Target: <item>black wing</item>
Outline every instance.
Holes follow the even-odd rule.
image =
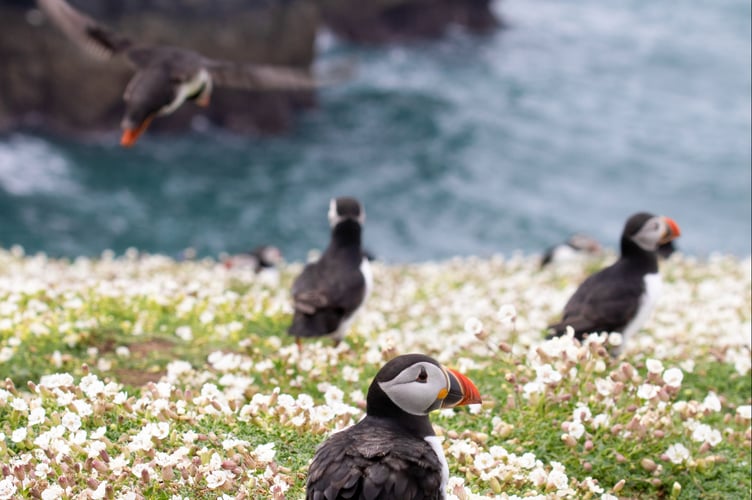
[[[320,336],[334,332],[344,318],[348,317],[362,304],[365,294],[365,279],[358,268],[343,268],[323,258],[317,262],[307,265],[295,281],[292,290],[295,312],[290,330],[291,334],[297,336]]]
[[[107,60],[133,46],[131,39],[125,36],[121,35],[75,9],[63,0],[37,0],[38,5],[51,21],[68,37],[91,55],[101,60]]]
[[[383,427],[363,424],[374,421],[367,418],[345,431],[334,434],[318,448],[309,469],[306,498],[310,500],[369,499],[395,499],[412,500],[441,498],[441,465],[435,453],[425,440]]]
[[[621,331],[635,315],[638,309],[641,297],[644,292],[644,281],[640,279],[627,279],[624,266],[618,263],[590,276],[584,281],[569,300],[564,309],[561,322],[551,325],[555,335],[564,335],[567,326],[573,326],[577,338],[582,338],[583,334],[606,331],[606,332]]]

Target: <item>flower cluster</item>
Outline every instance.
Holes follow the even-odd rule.
[[[278,283],[210,260],[180,262],[130,251],[120,258],[108,253],[97,259],[57,260],[0,249],[0,380],[0,498],[144,498],[157,494],[174,498],[298,498],[303,494],[307,465],[317,445],[330,434],[355,423],[363,414],[368,383],[384,361],[400,353],[423,352],[470,375],[483,393],[483,406],[437,412],[432,419],[443,443],[452,476],[446,490],[449,498],[616,498],[620,496],[671,496],[694,486],[683,478],[750,461],[752,434],[749,393],[751,308],[750,260],[716,256],[703,261],[677,256],[663,264],[664,296],[651,319],[614,360],[608,352],[622,340],[618,333],[593,334],[581,343],[570,334],[544,342],[546,325],[556,320],[566,300],[587,272],[582,263],[539,270],[537,259],[521,255],[396,266],[374,263],[375,288],[344,342],[335,347],[325,340],[305,342],[301,352],[285,333],[291,314],[289,287],[301,264],[283,266]]]

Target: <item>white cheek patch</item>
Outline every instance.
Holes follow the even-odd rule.
[[[665,230],[665,224],[662,219],[655,217],[648,220],[643,226],[638,233],[633,236],[632,239],[638,246],[647,251],[655,251],[657,248],[662,235]]]
[[[344,219],[343,217],[338,214],[337,209],[336,200],[331,198],[328,213],[328,219],[331,227],[335,226]]]
[[[443,389],[448,390],[445,373],[437,366],[427,363],[420,363],[406,369],[393,379],[385,382],[378,383],[386,395],[399,407],[405,412],[415,415],[426,415],[437,399],[439,392]],[[422,366],[428,374],[426,382],[420,382],[416,380]]]

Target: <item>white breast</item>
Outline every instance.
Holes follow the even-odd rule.
[[[159,114],[164,115],[172,113],[184,103],[188,97],[195,94],[204,87],[211,85],[211,77],[207,70],[202,67],[193,78],[182,83],[177,88],[177,93],[174,100],[168,105],[160,110]]]
[[[367,299],[371,292],[373,287],[373,277],[371,268],[370,263],[368,259],[364,257],[360,265],[360,270],[364,277],[366,290],[365,289],[364,301]]]
[[[343,339],[354,319],[355,315],[368,297],[369,296],[373,286],[373,278],[370,264],[367,258],[363,258],[359,268],[364,278],[365,284],[365,291],[363,301],[360,307],[342,321],[339,326],[329,337],[339,341]]]
[[[443,441],[437,436],[426,436],[424,439],[426,440],[436,454],[441,466],[441,497],[443,500],[446,496],[446,488],[449,476],[449,471],[448,464],[445,457],[441,442]]]
[[[651,314],[662,292],[662,277],[657,273],[644,275],[645,291],[643,295],[640,299],[637,312],[635,316],[627,325],[622,333],[623,337],[622,345],[626,344],[629,337],[640,330]]]

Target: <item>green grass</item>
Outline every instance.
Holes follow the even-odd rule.
[[[364,393],[381,364],[396,353],[422,351],[455,366],[469,360],[475,367],[464,370],[480,389],[485,402],[479,413],[457,408],[452,416],[433,415],[432,420],[445,441],[451,476],[463,478],[470,492],[480,495],[554,494],[555,488],[532,484],[531,470],[513,466],[515,458],[531,452],[547,474],[559,462],[566,472],[573,498],[587,496],[586,479],[593,478],[605,493],[624,480],[623,488],[613,494],[625,498],[669,498],[678,494],[674,483],[681,485],[680,498],[748,498],[752,492],[750,476],[750,421],[737,415],[737,409],[752,402],[751,372],[738,369],[748,347],[727,332],[749,329],[750,286],[746,263],[737,261],[669,263],[666,273],[670,276],[664,308],[641,335],[653,339],[645,348],[628,350],[622,359],[613,359],[595,347],[580,349],[577,361],[559,353],[535,356],[545,326],[583,268],[537,273],[534,260],[453,262],[438,266],[377,266],[377,288],[343,347],[333,350],[330,341],[306,342],[301,356],[287,334],[289,285],[298,267],[287,268],[278,287],[231,275],[222,280],[211,263],[133,262],[93,262],[84,279],[68,263],[53,261],[41,273],[59,276],[47,292],[0,288],[0,348],[13,354],[0,364],[0,376],[12,394],[0,399],[0,463],[25,463],[29,471],[40,461],[33,454],[39,434],[61,425],[64,413],[82,413],[70,403],[61,406],[54,391],[34,389],[45,374],[72,373],[76,386],[62,390],[91,405],[92,415],[81,415],[81,429],[87,431],[87,442],[73,449],[71,462],[46,454],[54,473],[15,493],[30,498],[55,484],[71,485],[70,497],[85,491],[89,477],[107,480],[112,495],[132,488],[149,498],[169,498],[173,495],[215,499],[220,492],[268,498],[274,480],[286,484],[285,498],[303,497],[308,462],[329,432],[358,420],[360,413],[297,425],[279,406],[250,408],[254,395],[310,395],[316,408],[326,405],[325,390],[331,385],[343,391],[345,405],[362,407],[350,395],[355,390]],[[126,456],[129,468],[147,464],[155,473],[139,479],[133,472],[92,474],[92,461],[85,449],[98,427],[105,427],[107,457]],[[647,376],[646,359],[660,359],[665,368],[694,365],[675,392],[666,388],[665,400],[642,400],[636,392],[643,383],[664,384]],[[608,423],[598,428],[589,420],[581,439],[562,439],[578,405],[608,417]],[[114,403],[114,394],[87,397],[78,386],[89,372],[129,394],[126,403]],[[499,446],[512,456],[497,462],[517,472],[485,475],[473,460]],[[154,440],[150,452],[128,448],[148,423],[168,422],[169,436]],[[600,396],[595,387],[598,379],[620,378],[625,363],[634,373],[618,395]],[[214,490],[207,479],[214,454],[238,476]],[[528,397],[524,390],[546,363],[563,378]],[[722,432],[722,441],[711,448],[691,439],[692,421]],[[0,252],[0,263],[29,280],[40,279],[29,260],[13,258]],[[685,304],[688,296],[696,301],[697,316],[707,323],[707,335],[691,333],[691,309],[671,310],[671,304]],[[175,376],[167,396],[155,385],[179,359],[193,368]],[[496,322],[494,311],[511,300],[519,315],[514,327]],[[12,407],[17,398],[45,408],[43,423],[29,424],[29,412]],[[701,285],[710,287],[717,279],[721,288],[736,280],[738,288],[708,304]],[[463,333],[465,319],[479,317],[489,338],[483,342]],[[683,443],[693,458],[677,465],[664,458],[669,445]],[[240,366],[210,366],[208,356],[217,351],[237,354]],[[157,454],[176,454],[184,447],[190,457],[171,468],[158,464]],[[252,450],[272,442],[277,450],[272,463],[259,462]],[[697,410],[711,391],[719,396],[721,412]],[[474,451],[470,455],[452,456],[452,446],[465,441]],[[15,443],[11,434],[24,426],[29,436]],[[248,445],[224,448],[226,439],[243,439]],[[516,348],[511,354],[495,348],[500,341]],[[174,288],[160,289],[167,279],[178,283]],[[192,432],[200,437],[190,443],[183,439]],[[176,334],[189,326],[190,338]],[[662,317],[688,322],[675,325]],[[200,478],[192,484],[181,476]],[[689,409],[673,410],[677,402]]]

